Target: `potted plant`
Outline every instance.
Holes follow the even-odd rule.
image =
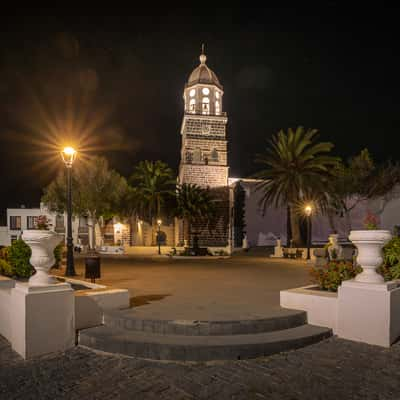
[[[58,243],[62,240],[63,236],[54,232],[49,230],[49,219],[44,215],[40,215],[36,221],[36,229],[23,230],[22,238],[26,244],[30,247],[31,251],[30,264],[35,268],[36,272],[29,280],[29,286],[46,286],[58,282],[55,278],[49,275],[49,270],[55,264],[54,249]]]
[[[355,277],[355,281],[366,283],[384,283],[383,277],[377,273],[376,268],[380,266],[383,262],[382,249],[385,244],[391,240],[391,231],[378,229],[379,223],[377,216],[368,211],[364,221],[364,230],[352,230],[350,233],[349,238],[358,249],[357,263],[361,266],[363,271]]]

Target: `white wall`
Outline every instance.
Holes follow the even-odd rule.
[[[274,240],[269,238],[280,236],[283,245],[286,245],[286,209],[269,207],[266,209],[264,214],[259,202],[262,197],[262,190],[256,191],[257,181],[253,179],[245,179],[240,182],[246,193],[245,200],[245,218],[247,238],[250,246],[265,245],[275,245]],[[392,231],[395,225],[400,225],[400,186],[388,197],[375,200],[362,202],[350,212],[350,225],[345,217],[335,216],[334,221],[335,228],[339,234],[341,239],[346,239],[349,233],[349,229],[363,229],[363,221],[368,210],[377,215],[380,220],[380,228]],[[313,215],[312,220],[312,238],[313,242],[322,242],[327,241],[329,234],[333,232],[328,219],[325,215]]]

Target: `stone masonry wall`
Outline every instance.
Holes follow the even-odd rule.
[[[181,166],[181,171],[180,182],[185,183],[189,183],[198,185],[202,187],[206,187],[209,186],[210,188],[221,187],[227,186],[228,174],[228,167],[223,166],[207,165],[203,165],[185,164]]]

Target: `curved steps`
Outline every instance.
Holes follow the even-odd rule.
[[[79,338],[79,344],[107,352],[116,353],[156,360],[203,361],[252,358],[265,356],[280,352],[299,348],[314,343],[331,336],[332,332],[327,328],[313,326],[306,323],[306,313],[301,311],[289,310],[282,309],[270,318],[232,321],[207,321],[151,320],[136,318],[133,310],[108,311],[105,315],[105,325],[80,331]]]
[[[262,318],[242,320],[216,320],[212,321],[196,320],[158,320],[137,318],[133,309],[128,310],[113,310],[104,313],[104,324],[109,327],[131,331],[141,331],[166,335],[205,336],[216,336],[246,334],[269,332],[287,329],[303,325],[307,323],[307,314],[303,311],[283,309],[279,310],[267,318]]]
[[[308,325],[303,325],[298,327],[278,331],[241,335],[207,336],[166,335],[135,331],[130,331],[103,326],[81,331],[80,336],[80,344],[107,352],[116,353],[156,360],[203,361],[253,358],[269,355],[283,351],[299,348],[314,343],[332,335],[330,329]]]

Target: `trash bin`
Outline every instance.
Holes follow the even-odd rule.
[[[96,278],[98,279],[101,277],[100,266],[100,257],[97,255],[91,255],[85,257],[85,278],[87,279],[91,279],[91,282],[94,283]]]

